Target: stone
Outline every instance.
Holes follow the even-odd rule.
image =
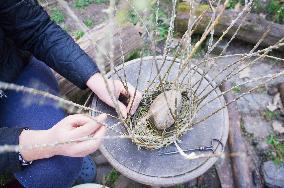
[[[267,151],[269,149],[269,145],[268,145],[266,140],[262,140],[258,143],[257,148],[257,149],[263,151]]]
[[[220,42],[219,41],[213,50],[212,48],[212,53],[216,55],[220,55],[225,48],[226,46],[229,41],[229,39],[225,38],[223,38]],[[218,39],[217,38],[213,38],[212,45],[214,45],[217,41]],[[209,41],[208,39],[207,46],[209,45]]]
[[[181,109],[182,103],[182,96],[180,91],[174,90],[170,90],[162,93],[156,97],[156,98],[151,105],[148,114],[149,112],[150,119],[156,127],[159,130],[163,130],[168,128],[173,125],[175,121],[173,117],[172,116],[171,112],[174,113],[176,112],[179,113]],[[166,94],[166,99],[165,97]]]
[[[237,102],[238,108],[242,115],[243,114],[250,114],[250,115],[254,114],[258,114],[258,110],[259,111],[267,109],[267,105],[272,102],[272,97],[268,95],[265,93],[252,93],[240,98]]]
[[[274,121],[272,122],[272,126],[274,130],[275,131],[277,131],[275,132],[282,134],[280,133],[284,133],[284,127],[282,123],[283,122],[278,121]]]
[[[242,118],[244,123],[244,127],[247,132],[253,134],[255,138],[261,139],[265,139],[267,136],[273,132],[270,123],[265,120],[260,116],[243,115]]]
[[[170,43],[169,48],[171,49],[175,49],[179,44],[180,39],[176,39],[174,37]]]
[[[280,165],[282,166],[276,164],[272,161],[268,161],[264,162],[261,169],[264,180],[266,186],[272,188],[284,187],[284,165]]]
[[[267,87],[267,91],[268,95],[274,96],[275,95],[278,93],[278,88],[276,86],[272,85],[271,85]]]

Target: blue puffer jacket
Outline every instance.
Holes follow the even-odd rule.
[[[0,81],[11,82],[15,79],[27,62],[31,54],[40,60],[44,62],[50,67],[76,85],[81,88],[85,88],[87,80],[94,74],[98,72],[98,68],[91,58],[82,50],[80,48],[68,34],[52,21],[42,7],[38,4],[36,0],[0,0]],[[8,153],[4,154],[0,154],[0,172],[5,169],[13,172],[19,169],[20,167],[17,153]],[[5,128],[5,125],[0,125],[0,145],[7,144],[18,144],[18,138],[21,131],[20,129],[11,129]]]

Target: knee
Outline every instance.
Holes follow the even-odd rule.
[[[15,175],[19,182],[25,187],[63,187],[71,187],[77,179],[82,166],[83,158],[74,158],[61,156],[58,156],[43,160],[36,161],[30,166],[24,170],[20,172]]]

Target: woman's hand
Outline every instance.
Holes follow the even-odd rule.
[[[19,144],[25,148],[20,150],[22,155],[25,160],[29,161],[52,157],[52,156],[59,155],[74,157],[83,157],[97,150],[101,142],[102,136],[104,136],[106,130],[105,126],[104,126],[97,122],[103,123],[106,119],[106,115],[102,114],[94,118],[83,115],[77,114],[68,116],[60,121],[54,126],[48,130],[24,130],[21,134],[19,140]],[[90,140],[80,141],[73,143],[42,148],[26,149],[25,150],[26,146],[67,142],[72,140],[76,140],[87,137],[91,138]]]
[[[87,86],[104,102],[110,106],[115,108],[115,104],[114,104],[111,96],[108,91],[107,86],[108,84],[109,89],[111,93],[115,98],[116,99],[118,99],[121,94],[125,97],[129,98],[128,103],[126,106],[122,101],[117,100],[117,103],[121,113],[124,118],[126,118],[128,113],[129,114],[133,115],[137,109],[140,102],[142,98],[142,94],[137,90],[135,95],[135,89],[131,84],[127,83],[128,89],[128,91],[125,89],[122,82],[118,80],[111,80],[107,79],[106,82],[107,80],[107,85],[100,73],[97,73],[91,77],[87,82]],[[133,105],[132,103],[133,100]]]

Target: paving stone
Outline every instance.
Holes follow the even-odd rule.
[[[262,174],[264,179],[265,185],[269,187],[270,188],[283,188],[284,186],[284,165],[281,166],[277,165],[271,161],[266,161],[268,162],[264,162],[262,166]]]
[[[261,111],[265,110],[268,104],[272,102],[272,97],[268,95],[265,93],[252,93],[241,98],[237,101],[238,109],[241,113],[242,114],[258,114],[259,111]]]
[[[271,123],[270,123],[265,120],[260,116],[256,116],[244,115],[242,117],[244,123],[244,127],[247,132],[253,134],[255,138],[265,139],[267,136],[273,132],[271,125]]]

